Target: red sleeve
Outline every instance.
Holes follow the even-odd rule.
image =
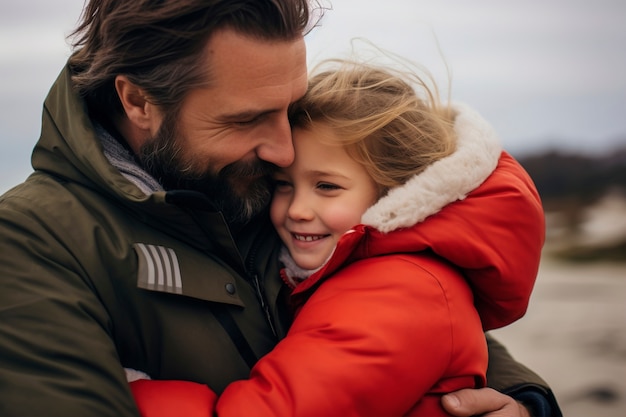
[[[146,417],[170,417],[174,416],[197,417],[209,417],[213,416],[215,403],[217,395],[205,385],[193,382],[172,380],[147,380],[141,379],[130,383],[130,387],[141,416]]]
[[[462,277],[439,262],[432,262],[428,272],[420,268],[424,259],[399,255],[376,260],[370,259],[355,263],[340,271],[323,283],[303,306],[286,337],[252,369],[250,380],[232,382],[218,399],[216,410],[219,417],[250,416],[360,416],[403,415],[434,386],[441,380],[457,357],[453,347],[453,338],[458,337],[468,357],[479,357],[475,372],[466,374],[473,384],[486,366],[486,352],[482,355],[472,347],[480,346],[486,350],[480,322],[472,304],[471,294]],[[432,273],[456,277],[455,289],[450,293]],[[461,321],[457,327],[467,329],[467,333],[455,334],[453,321]]]

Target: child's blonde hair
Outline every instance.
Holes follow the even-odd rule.
[[[336,134],[340,143],[320,136],[320,141],[344,147],[353,159],[363,165],[378,186],[380,196],[384,195],[389,189],[402,184],[434,162],[454,152],[456,142],[453,127],[453,111],[447,106],[443,106],[439,101],[437,88],[428,73],[424,79],[412,72],[403,72],[380,68],[355,61],[334,59],[322,62],[321,67],[332,66],[332,70],[325,70],[311,77],[306,95],[292,106],[290,114],[292,126],[296,128],[313,128],[316,123],[326,123]],[[426,80],[430,81],[433,86],[429,87]]]

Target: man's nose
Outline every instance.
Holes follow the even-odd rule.
[[[272,126],[272,130],[268,133],[267,138],[262,145],[257,148],[257,156],[261,159],[274,164],[280,167],[287,167],[293,163],[294,157],[294,152],[291,129],[288,119],[285,116]]]

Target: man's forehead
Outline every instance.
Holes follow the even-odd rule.
[[[269,40],[251,37],[229,29],[223,29],[213,34],[207,44],[207,65],[213,78],[225,80],[239,78],[240,82],[249,84],[266,82],[275,83],[286,79],[292,79],[306,73],[306,49],[303,36],[292,40]]]
[[[210,70],[210,80],[206,90],[206,97],[220,103],[220,108],[215,110],[227,118],[243,118],[269,112],[282,110],[306,93],[307,83],[306,50],[303,39],[288,41],[272,41],[253,39],[229,31],[215,34],[208,45],[207,58],[207,66]]]

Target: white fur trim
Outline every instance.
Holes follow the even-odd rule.
[[[393,189],[365,212],[362,218],[362,223],[373,227],[385,233],[397,229],[411,226],[436,213],[452,202],[463,199],[489,177],[497,165],[502,149],[498,138],[492,127],[476,112],[467,106],[457,103],[452,106],[456,114],[454,127],[457,137],[457,149],[453,154],[432,164],[421,173],[412,178],[403,185]]]

